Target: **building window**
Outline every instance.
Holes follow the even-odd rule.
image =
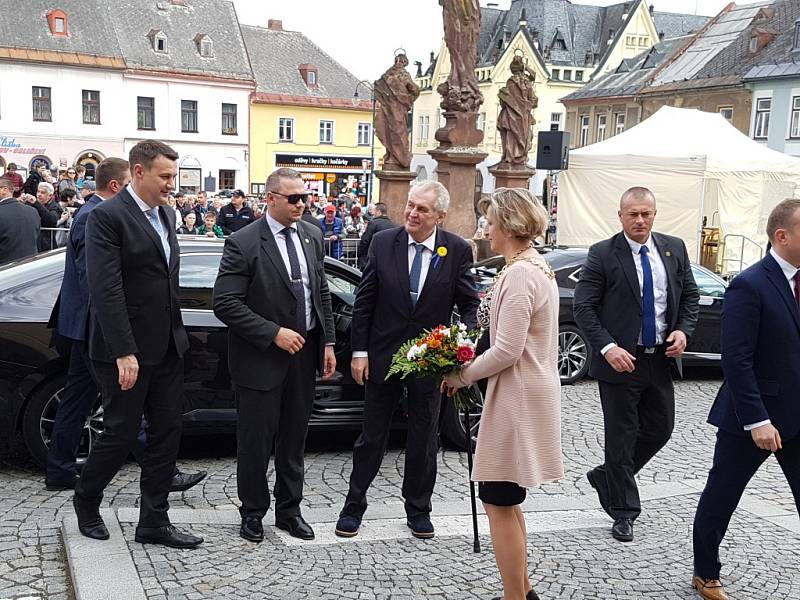
[[[219,169],[219,189],[233,189],[236,187],[235,182],[235,178],[236,170],[231,170]]]
[[[576,70],[575,73],[575,81],[583,81],[583,77],[584,73],[582,70]]]
[[[765,139],[768,137],[769,129],[769,123],[771,107],[771,98],[762,98],[756,100],[756,109],[754,131],[754,138],[759,139]]]
[[[237,104],[222,103],[222,135],[237,135],[238,132],[237,127]]]
[[[185,100],[181,100],[181,107],[182,132],[189,133],[198,133],[198,105],[197,101]]]
[[[749,52],[752,53],[756,53],[758,49],[758,36],[754,36],[750,38],[749,47]]]
[[[563,72],[563,80],[568,81],[572,80],[572,71],[570,70],[564,69]]]
[[[155,35],[154,40],[154,50],[159,53],[168,53],[167,38],[163,33],[160,32]]]
[[[371,145],[372,141],[372,127],[371,123],[361,122],[357,124],[357,144],[360,146],[367,146]]]
[[[198,48],[199,52],[202,57],[212,58],[214,55],[214,51],[213,42],[210,37],[204,34],[200,34],[195,38]],[[223,189],[228,189],[226,188],[220,188]]]
[[[724,118],[730,122],[732,121],[733,111],[733,106],[719,106],[718,109],[718,113],[722,115]]]
[[[329,144],[333,143],[333,134],[334,122],[327,120],[321,120],[319,123],[319,143]]]
[[[582,115],[580,118],[580,141],[579,145],[582,147],[588,144],[589,133],[590,117],[587,115]]]
[[[615,113],[615,135],[618,135],[624,132],[625,128],[625,113]]]
[[[41,87],[33,86],[32,89],[33,115],[33,121],[52,121],[51,104],[51,87]]]
[[[561,130],[562,118],[562,113],[558,112],[553,112],[555,113],[551,113],[551,117],[550,128],[551,131],[557,131]]]
[[[646,47],[647,45],[648,39],[649,38],[640,36],[638,40],[638,43],[639,47]]]
[[[59,34],[66,34],[66,19],[62,17],[57,17],[54,19],[55,29],[54,33]]]
[[[67,16],[61,9],[56,9],[47,14],[48,25],[52,35],[61,37],[65,37],[69,35],[68,28]]]
[[[552,78],[555,79],[560,79],[561,75],[560,73],[560,69],[552,69]]]
[[[607,117],[606,115],[597,115],[597,123],[596,142],[602,142],[605,138],[606,133]]]
[[[635,47],[636,45],[636,36],[632,36],[628,35],[627,37],[626,35],[626,45],[630,47]]]
[[[93,90],[82,90],[82,102],[83,124],[100,124],[100,92]]]
[[[478,115],[477,123],[476,125],[477,129],[481,131],[485,131],[486,121],[486,113],[481,111]]]
[[[279,141],[284,142],[293,142],[294,125],[294,118],[279,118]]]
[[[427,115],[419,115],[419,127],[418,136],[420,141],[425,141],[428,139],[429,135],[430,117]]]
[[[800,96],[795,96],[792,100],[792,108],[790,130],[789,138],[795,139],[800,138]]]
[[[317,73],[314,71],[309,71],[307,75],[308,85],[311,86],[316,86],[317,80]]]
[[[154,119],[154,97],[137,97],[137,128],[141,130],[155,130]]]
[[[800,20],[795,23],[795,27],[793,41],[793,51],[797,51],[800,50]]]

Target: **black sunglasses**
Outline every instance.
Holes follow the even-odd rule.
[[[286,195],[273,191],[268,192],[277,195],[281,196],[286,198],[288,203],[294,205],[302,201],[304,203],[308,196],[307,194],[294,194]]]

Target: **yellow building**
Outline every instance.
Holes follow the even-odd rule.
[[[250,171],[251,193],[264,193],[266,176],[277,167],[291,167],[300,172],[308,188],[328,197],[351,192],[362,197],[369,197],[373,162],[383,156],[384,150],[373,134],[373,114],[370,86],[360,81],[301,33],[283,30],[281,21],[270,20],[267,28],[242,25],[242,31],[256,81],[256,90],[250,97]],[[377,187],[371,191],[373,201],[377,201]]]
[[[501,10],[491,3],[481,9],[481,31],[476,72],[485,101],[480,110],[478,125],[485,133],[481,148],[490,155],[480,166],[476,192],[494,190],[493,178],[487,168],[499,162],[502,150],[500,137],[496,124],[500,109],[498,93],[511,75],[510,64],[515,54],[523,56],[529,68],[536,74],[535,85],[539,103],[533,114],[536,122],[529,164],[535,165],[537,132],[541,130],[565,130],[566,110],[560,99],[578,89],[591,79],[616,68],[622,60],[631,58],[657,43],[661,37],[676,37],[676,32],[687,33],[703,26],[707,18],[651,11],[646,2],[637,0],[606,7],[573,4],[568,0],[512,0],[509,10]],[[434,137],[436,129],[445,123],[439,105],[441,99],[435,88],[449,76],[450,60],[446,45],[442,42],[439,53],[425,73],[419,72],[416,81],[423,91],[415,104],[412,138],[413,166],[420,179],[434,179],[436,162],[426,153],[438,145]],[[545,173],[537,173],[530,188],[540,194]],[[611,122],[601,126],[612,127]]]

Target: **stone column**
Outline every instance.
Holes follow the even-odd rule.
[[[417,177],[416,173],[408,171],[386,170],[378,170],[373,173],[380,180],[379,193],[379,200],[387,205],[389,212],[389,217],[396,224],[401,226],[404,222],[404,210],[407,202],[410,184]]]
[[[514,169],[506,169],[500,168],[500,162],[488,169],[495,179],[495,189],[500,188],[518,188],[529,189],[529,179],[535,174],[535,170],[530,168]]]
[[[476,148],[439,148],[428,151],[429,155],[439,163],[437,169],[438,181],[448,189],[451,199],[449,210],[444,225],[447,230],[465,238],[472,238],[476,228],[475,210],[474,205],[476,173],[476,165],[482,162],[489,155]]]

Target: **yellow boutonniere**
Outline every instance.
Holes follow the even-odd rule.
[[[440,257],[444,258],[447,254],[447,248],[443,246],[441,246],[437,248],[437,255]]]

